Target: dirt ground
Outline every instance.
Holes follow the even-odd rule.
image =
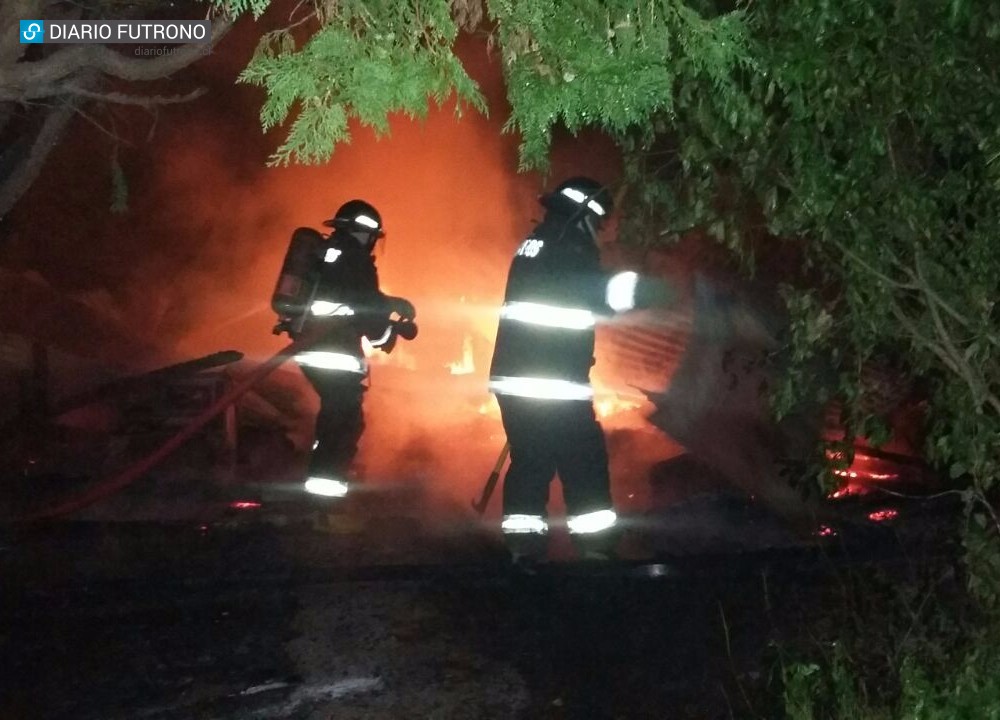
[[[941,509],[916,503],[890,527],[849,528],[818,543],[792,543],[761,513],[722,494],[629,518],[635,547],[646,554],[609,565],[554,562],[529,575],[510,569],[492,528],[457,508],[428,522],[417,498],[380,499],[320,515],[291,503],[225,514],[208,523],[70,523],[6,530],[0,537],[0,618],[0,717],[13,720],[43,718],[554,718],[690,718],[777,717],[764,688],[775,669],[774,641],[793,636],[835,602],[838,575],[874,567],[903,575],[917,552],[943,552],[927,530],[944,528]]]

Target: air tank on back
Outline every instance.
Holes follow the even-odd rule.
[[[326,242],[322,234],[312,228],[299,228],[294,231],[286,253],[271,301],[272,308],[279,317],[279,323],[296,324],[305,317],[317,285],[322,258],[322,252]]]

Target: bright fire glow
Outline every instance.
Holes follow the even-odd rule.
[[[448,367],[451,373],[455,375],[472,374],[475,370],[473,351],[472,336],[466,333],[463,339],[462,359],[457,362],[449,363]]]
[[[473,113],[456,123],[452,107],[433,108],[420,123],[394,116],[391,137],[377,141],[370,132],[339,149],[329,164],[292,166],[277,172],[234,167],[223,150],[255,143],[259,132],[219,134],[213,130],[214,112],[208,103],[171,118],[164,143],[150,144],[142,159],[157,170],[135,205],[161,208],[157,200],[173,198],[162,213],[137,213],[133,224],[88,225],[87,231],[108,233],[101,251],[124,252],[129,274],[107,273],[87,284],[118,283],[95,296],[113,317],[126,317],[123,329],[150,329],[149,338],[181,360],[231,348],[245,352],[247,365],[262,363],[287,342],[271,332],[275,318],[269,305],[294,228],[318,225],[355,192],[376,205],[390,235],[374,251],[383,292],[411,299],[420,312],[421,334],[412,342],[398,342],[390,355],[363,341],[365,358],[378,367],[365,400],[366,427],[357,462],[370,476],[403,479],[419,471],[437,491],[454,492],[466,506],[470,487],[496,457],[496,441],[476,437],[455,453],[454,438],[478,419],[493,433],[497,424],[474,412],[488,398],[485,375],[512,252],[533,218],[541,214],[536,198],[544,189],[540,175],[513,172],[509,161],[516,153],[519,139],[500,132],[504,118]],[[296,448],[308,450],[319,398],[291,361],[257,385],[258,397],[274,403],[274,426],[287,426]],[[614,181],[621,160],[614,144],[596,137],[578,142],[567,136],[562,142],[569,153],[583,152],[575,171]],[[50,279],[55,287],[78,271],[71,253],[57,243],[31,243],[25,234],[16,246],[29,252],[24,266],[61,265]],[[502,57],[476,51],[463,60],[482,87],[502,90],[504,77]],[[44,221],[41,235],[55,234],[66,224],[63,216],[45,211],[46,193],[36,193],[22,215]],[[451,375],[445,367],[464,357],[463,335],[471,332],[477,369],[470,375]],[[87,180],[89,158],[85,153],[77,164],[59,161],[60,187]],[[412,192],[432,176],[441,193]],[[231,262],[232,237],[241,238],[241,262]],[[137,359],[137,371],[164,364],[165,360]],[[108,348],[108,358],[120,354],[125,341]],[[468,157],[476,157],[474,182],[470,182]],[[100,189],[80,184],[100,202]],[[210,195],[197,190],[206,184],[219,191]],[[469,297],[466,307],[455,306],[460,296]],[[128,239],[143,234],[142,247]],[[489,446],[478,456],[478,442]],[[350,177],[352,191],[341,181]]]
[[[835,470],[834,473],[839,476],[854,479],[858,478],[872,480],[886,480],[897,479],[898,475],[894,473],[879,473],[867,471],[845,470]]]
[[[865,494],[868,491],[862,486],[848,483],[835,491],[829,495],[830,498],[837,499],[852,496]]]
[[[845,484],[829,495],[830,498],[837,499],[853,495],[865,494],[869,488],[865,486],[867,482],[890,481],[899,479],[898,473],[881,471],[880,465],[884,466],[886,463],[863,453],[857,452],[849,468],[843,469],[836,469],[832,471],[834,475],[845,480]],[[830,460],[841,461],[845,459],[843,453],[828,451],[827,456]]]
[[[625,412],[637,409],[641,407],[641,403],[632,399],[627,398],[612,392],[599,392],[595,399],[595,412],[599,418],[607,418]]]
[[[884,509],[870,512],[867,518],[873,522],[882,522],[894,519],[898,516],[898,511],[894,509]]]

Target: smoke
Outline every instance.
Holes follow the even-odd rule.
[[[49,281],[104,307],[145,339],[155,339],[165,351],[165,360],[197,356],[223,349],[240,349],[249,362],[260,362],[288,342],[272,334],[271,293],[293,229],[302,226],[317,227],[348,199],[363,198],[380,209],[387,232],[375,254],[384,291],[409,298],[416,306],[420,334],[413,343],[400,342],[390,357],[376,353],[365,409],[367,425],[358,460],[365,473],[379,482],[407,482],[465,503],[479,492],[505,440],[493,402],[486,392],[488,364],[509,260],[517,244],[540,216],[537,195],[567,175],[588,174],[609,183],[621,172],[614,146],[602,136],[557,137],[550,177],[517,172],[517,136],[501,132],[507,114],[499,60],[477,39],[466,39],[459,48],[467,68],[483,89],[492,111],[488,118],[467,111],[457,120],[452,103],[431,111],[425,121],[393,117],[389,137],[377,138],[366,128],[352,127],[353,143],[337,149],[328,165],[266,169],[266,159],[281,140],[276,133],[261,135],[257,118],[261,97],[257,89],[234,85],[235,75],[249,57],[258,28],[245,24],[187,78],[211,89],[205,97],[180,108],[167,108],[156,121],[153,142],[123,149],[120,157],[130,184],[129,211],[120,217],[107,214],[110,170],[101,168],[109,142],[104,133],[82,120],[74,129],[73,141],[58,151],[51,171],[19,208],[19,227],[31,227],[5,249],[3,263],[40,269]],[[283,393],[298,392],[298,420],[292,438],[301,450],[309,445],[317,401],[295,368],[277,373],[272,383]],[[125,114],[132,136],[147,133],[152,121],[140,113]],[[636,412],[630,420],[636,427],[644,422]]]

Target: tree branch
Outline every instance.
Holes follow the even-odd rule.
[[[978,410],[985,403],[989,405],[1000,415],[1000,399],[991,393],[987,384],[970,365],[955,346],[947,329],[944,324],[936,304],[931,300],[928,304],[929,309],[936,332],[945,352],[951,356],[953,363],[953,368],[971,389]]]
[[[915,259],[916,271],[907,267],[906,271],[916,283],[921,291],[929,298],[932,304],[936,304],[949,315],[970,331],[976,331],[971,321],[959,312],[942,298],[927,280],[919,265],[919,254]],[[996,347],[1000,348],[1000,338],[984,330],[983,337]]]
[[[915,283],[905,283],[889,277],[875,268],[857,254],[838,241],[833,241],[837,248],[857,264],[882,281],[891,287],[901,289],[914,290],[919,288]]]
[[[68,86],[65,90],[68,94],[94,100],[123,105],[131,105],[145,107],[182,103],[191,101],[203,95],[208,91],[204,88],[199,88],[182,95],[160,96],[161,95],[145,96],[132,95],[119,92],[97,92],[74,86]]]
[[[151,59],[131,58],[105,45],[83,45],[61,50],[42,60],[18,63],[8,69],[0,81],[0,101],[22,101],[62,94],[81,71],[94,71],[112,77],[128,81],[148,81],[165,78],[186,67],[204,55],[206,47],[211,48],[230,30],[233,20],[224,17],[214,20],[211,39],[208,43],[185,44],[172,53]]]
[[[912,338],[916,340],[937,356],[947,368],[961,377],[961,372],[955,364],[949,354],[943,350],[940,346],[932,340],[924,336],[917,327],[913,320],[903,311],[895,301],[890,301],[890,310],[893,315],[910,335]]]
[[[21,196],[37,177],[49,154],[58,142],[75,111],[75,103],[68,101],[51,110],[47,115],[37,136],[27,156],[14,171],[0,182],[0,220],[6,215]]]

